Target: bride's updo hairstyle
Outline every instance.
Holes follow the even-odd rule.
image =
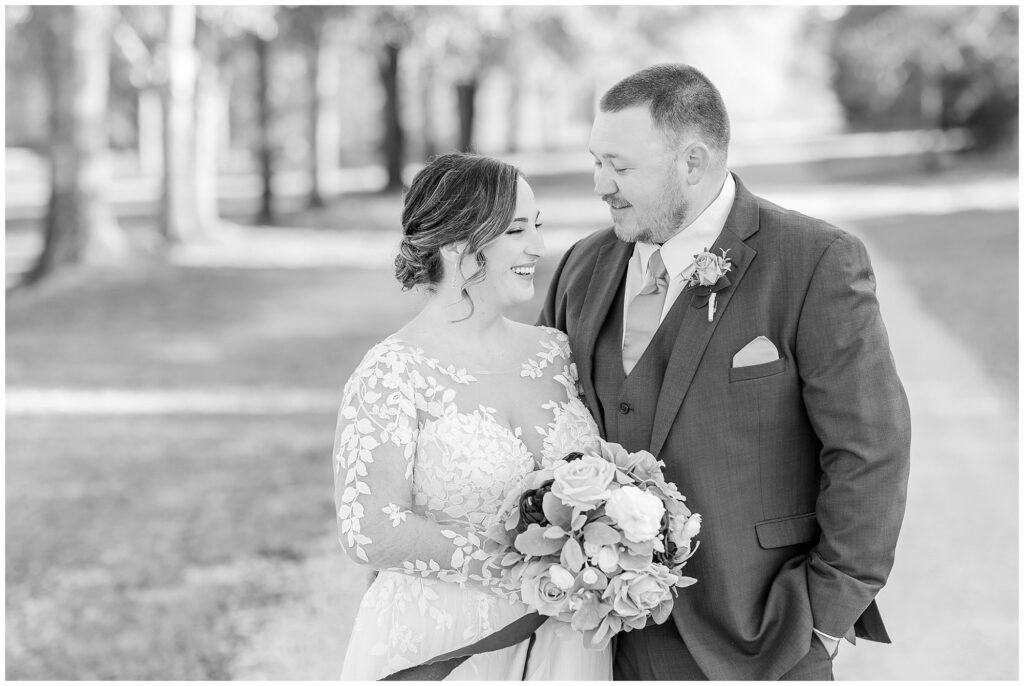
[[[517,198],[517,179],[521,175],[517,168],[494,158],[468,153],[447,153],[436,157],[416,175],[404,199],[402,222],[404,236],[395,260],[395,274],[404,291],[420,285],[433,294],[444,275],[440,248],[465,241],[466,246],[462,256],[475,255],[476,271],[466,278],[461,291],[463,299],[470,299],[465,287],[483,281],[486,274],[486,261],[481,249],[505,232],[513,221]],[[460,275],[464,277],[461,260],[459,266]]]

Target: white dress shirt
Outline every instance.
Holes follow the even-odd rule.
[[[693,270],[694,256],[711,247],[723,229],[735,199],[735,183],[731,174],[727,172],[725,181],[716,199],[688,226],[660,246],[661,253],[670,280],[661,316],[662,321],[679,295]],[[655,244],[637,242],[627,267],[623,316],[623,321],[627,321],[629,306],[634,297],[639,293],[645,280],[649,258],[659,247]]]

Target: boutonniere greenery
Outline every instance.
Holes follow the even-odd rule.
[[[718,250],[722,255],[716,255],[707,250],[694,256],[695,267],[688,280],[685,287],[695,287],[695,294],[692,303],[695,307],[701,308],[708,304],[708,321],[711,322],[715,313],[717,293],[729,286],[730,282],[726,275],[733,267],[731,259],[727,257],[728,250]]]

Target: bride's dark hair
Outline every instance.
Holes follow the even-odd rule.
[[[463,299],[471,300],[465,287],[482,281],[486,274],[486,261],[481,249],[508,229],[513,219],[517,200],[517,178],[522,175],[515,166],[493,158],[469,153],[447,153],[436,157],[416,175],[404,199],[402,222],[404,236],[395,260],[395,273],[404,290],[423,285],[429,292],[435,292],[444,275],[440,248],[464,241],[466,246],[463,256],[474,255],[477,268],[465,281],[461,291]],[[457,267],[462,275],[462,261]]]

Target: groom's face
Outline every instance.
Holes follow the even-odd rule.
[[[590,151],[594,158],[595,191],[610,207],[617,237],[628,242],[663,243],[680,229],[688,214],[686,188],[681,179],[678,158],[673,147],[662,133],[657,130],[646,105],[613,112],[599,112],[595,119],[590,139]]]

